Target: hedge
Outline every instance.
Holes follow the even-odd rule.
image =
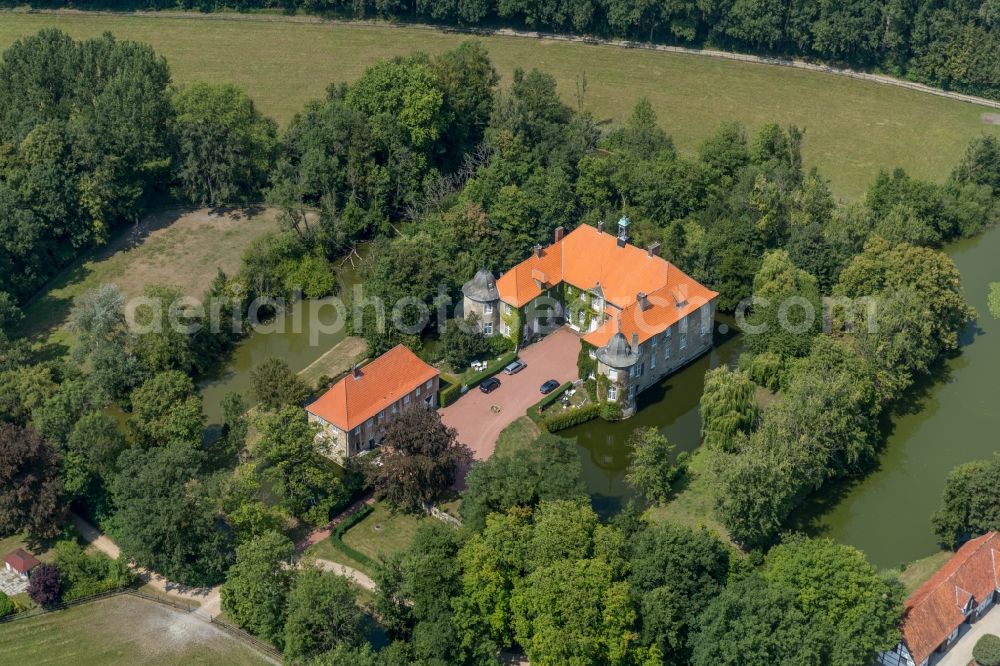
[[[979,666],[1000,666],[1000,637],[992,634],[984,634],[976,643],[973,649],[973,658]]]
[[[557,389],[544,397],[537,403],[527,410],[527,416],[537,423],[542,417],[542,411],[552,404],[566,391],[573,386],[573,382],[571,381],[563,384]]]
[[[492,363],[488,363],[486,369],[477,373],[472,374],[465,382],[453,384],[439,391],[439,406],[445,407],[455,402],[462,394],[462,389],[464,386],[468,390],[474,388],[486,379],[496,374],[516,359],[517,355],[517,351],[510,351]]]
[[[543,428],[549,432],[557,432],[588,421],[593,419],[599,416],[601,411],[601,405],[597,404],[590,404],[583,407],[571,410],[543,419],[540,424]]]
[[[353,559],[373,569],[376,567],[376,562],[366,555],[354,549],[345,543],[342,539],[343,535],[350,529],[373,512],[374,508],[370,505],[366,504],[343,520],[340,524],[336,526],[331,535],[331,540],[336,548]]]

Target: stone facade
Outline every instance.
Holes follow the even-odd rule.
[[[635,336],[628,342],[620,333],[607,345],[625,346],[625,358],[605,353],[606,347],[598,349],[593,354],[597,361],[597,373],[608,378],[605,399],[621,404],[623,418],[631,416],[636,412],[636,399],[639,394],[710,350],[713,344],[712,327],[715,311],[715,301],[703,305],[698,312],[683,319],[640,344]]]
[[[463,316],[467,318],[474,314],[479,322],[480,330],[487,335],[493,335],[501,333],[503,328],[503,322],[501,316],[501,303],[493,274],[486,269],[482,269],[475,275],[473,279],[463,285]]]
[[[435,377],[415,389],[360,425],[348,432],[313,413],[308,413],[308,421],[320,427],[318,436],[325,455],[340,464],[344,464],[348,458],[373,450],[380,446],[387,426],[402,410],[421,405],[436,409],[438,405],[439,377]]]

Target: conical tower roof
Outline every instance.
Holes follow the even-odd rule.
[[[633,366],[638,360],[638,355],[637,350],[632,350],[625,336],[620,331],[613,335],[606,346],[599,348],[596,353],[599,360],[609,367],[620,369],[629,368]]]
[[[472,279],[464,284],[462,288],[463,294],[471,300],[482,303],[491,302],[499,300],[499,294],[496,285],[496,281],[492,272],[484,268],[479,270]]]

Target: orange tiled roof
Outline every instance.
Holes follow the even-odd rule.
[[[581,225],[558,241],[513,267],[496,281],[501,300],[519,308],[541,294],[543,290],[564,281],[580,289],[589,290],[599,287],[608,303],[622,311],[584,339],[591,344],[602,347],[618,329],[620,319],[622,332],[630,339],[633,332],[638,333],[640,342],[665,329],[716,297],[717,293],[704,287],[666,260],[631,244],[619,248],[616,236],[602,232],[588,225]],[[641,311],[636,301],[639,292],[647,293],[651,307]]]
[[[966,543],[928,580],[917,589],[907,600],[905,606],[906,611],[903,628],[903,637],[915,662],[919,664],[929,657],[965,619],[964,610],[971,598],[974,608],[1000,587],[1000,535],[993,531]]]
[[[346,431],[353,429],[439,374],[438,370],[427,364],[406,347],[400,344],[359,369],[360,377],[356,378],[350,374],[338,382],[318,399],[306,407],[307,411]]]

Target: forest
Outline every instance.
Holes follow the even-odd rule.
[[[928,0],[872,0],[771,2],[766,0],[672,0],[664,3],[647,0],[547,0],[539,3],[514,0],[169,0],[131,0],[124,5],[136,9],[167,9],[249,11],[264,9],[351,18],[414,21],[483,28],[508,27],[691,46],[698,46],[797,57],[860,69],[873,70],[948,89],[1000,99],[1000,7],[995,0],[961,0],[945,3]],[[32,6],[107,9],[122,9],[123,3],[110,3],[105,0],[36,0]]]
[[[939,246],[979,232],[1000,220],[1000,141],[986,135],[973,141],[945,183],[924,182],[899,169],[882,173],[861,202],[838,204],[820,173],[803,169],[801,150],[809,128],[724,124],[690,157],[681,156],[645,100],[621,126],[606,128],[560,101],[552,77],[539,70],[519,70],[502,86],[486,51],[474,41],[439,56],[418,54],[377,63],[352,85],[333,84],[280,132],[239,89],[223,84],[172,87],[168,64],[147,47],[106,37],[78,42],[51,29],[12,45],[0,64],[0,291],[0,383],[0,536],[25,531],[34,542],[61,538],[70,508],[95,521],[120,544],[124,557],[187,585],[223,584],[223,607],[235,622],[283,649],[289,663],[341,664],[494,663],[503,650],[523,651],[533,663],[866,665],[898,640],[903,591],[895,575],[879,572],[853,547],[785,532],[790,511],[829,482],[863,474],[876,463],[886,423],[916,380],[957,349],[958,333],[975,314],[963,298],[958,272]],[[52,274],[163,199],[202,205],[263,202],[279,210],[282,230],[250,247],[237,274],[220,273],[208,293],[242,308],[255,295],[330,294],[335,260],[362,241],[372,247],[361,271],[366,290],[393,303],[402,296],[432,304],[441,292],[453,294],[481,266],[503,271],[556,229],[631,216],[636,244],[660,243],[665,257],[720,293],[719,308],[731,312],[745,297],[836,299],[830,323],[749,336],[739,367],[712,371],[702,398],[702,431],[719,496],[713,511],[726,533],[649,521],[631,506],[607,522],[597,518],[582,487],[580,461],[569,442],[544,433],[530,455],[473,463],[462,496],[463,529],[428,520],[407,550],[378,564],[373,610],[392,642],[377,653],[362,635],[360,612],[346,581],[307,566],[298,570],[289,525],[322,526],[368,486],[401,512],[438,497],[467,457],[432,411],[402,423],[384,469],[331,469],[300,406],[313,391],[277,359],[256,367],[249,396],[226,396],[222,429],[208,433],[196,380],[231,349],[240,335],[129,329],[121,291],[109,284],[77,298],[70,318],[76,341],[71,354],[54,358],[15,335],[20,305]],[[629,476],[651,505],[669,498],[680,469],[654,464],[663,455],[638,455]],[[427,356],[421,335],[375,330],[362,318],[350,323],[375,355],[402,341]],[[878,327],[859,327],[858,297],[878,298]],[[639,432],[635,450],[670,451],[657,432]],[[184,296],[166,284],[148,290],[167,309]],[[942,539],[960,540],[979,526],[949,526],[940,518]],[[750,323],[774,322],[780,313],[765,304],[750,311]],[[781,397],[766,409],[753,401],[758,385]]]

